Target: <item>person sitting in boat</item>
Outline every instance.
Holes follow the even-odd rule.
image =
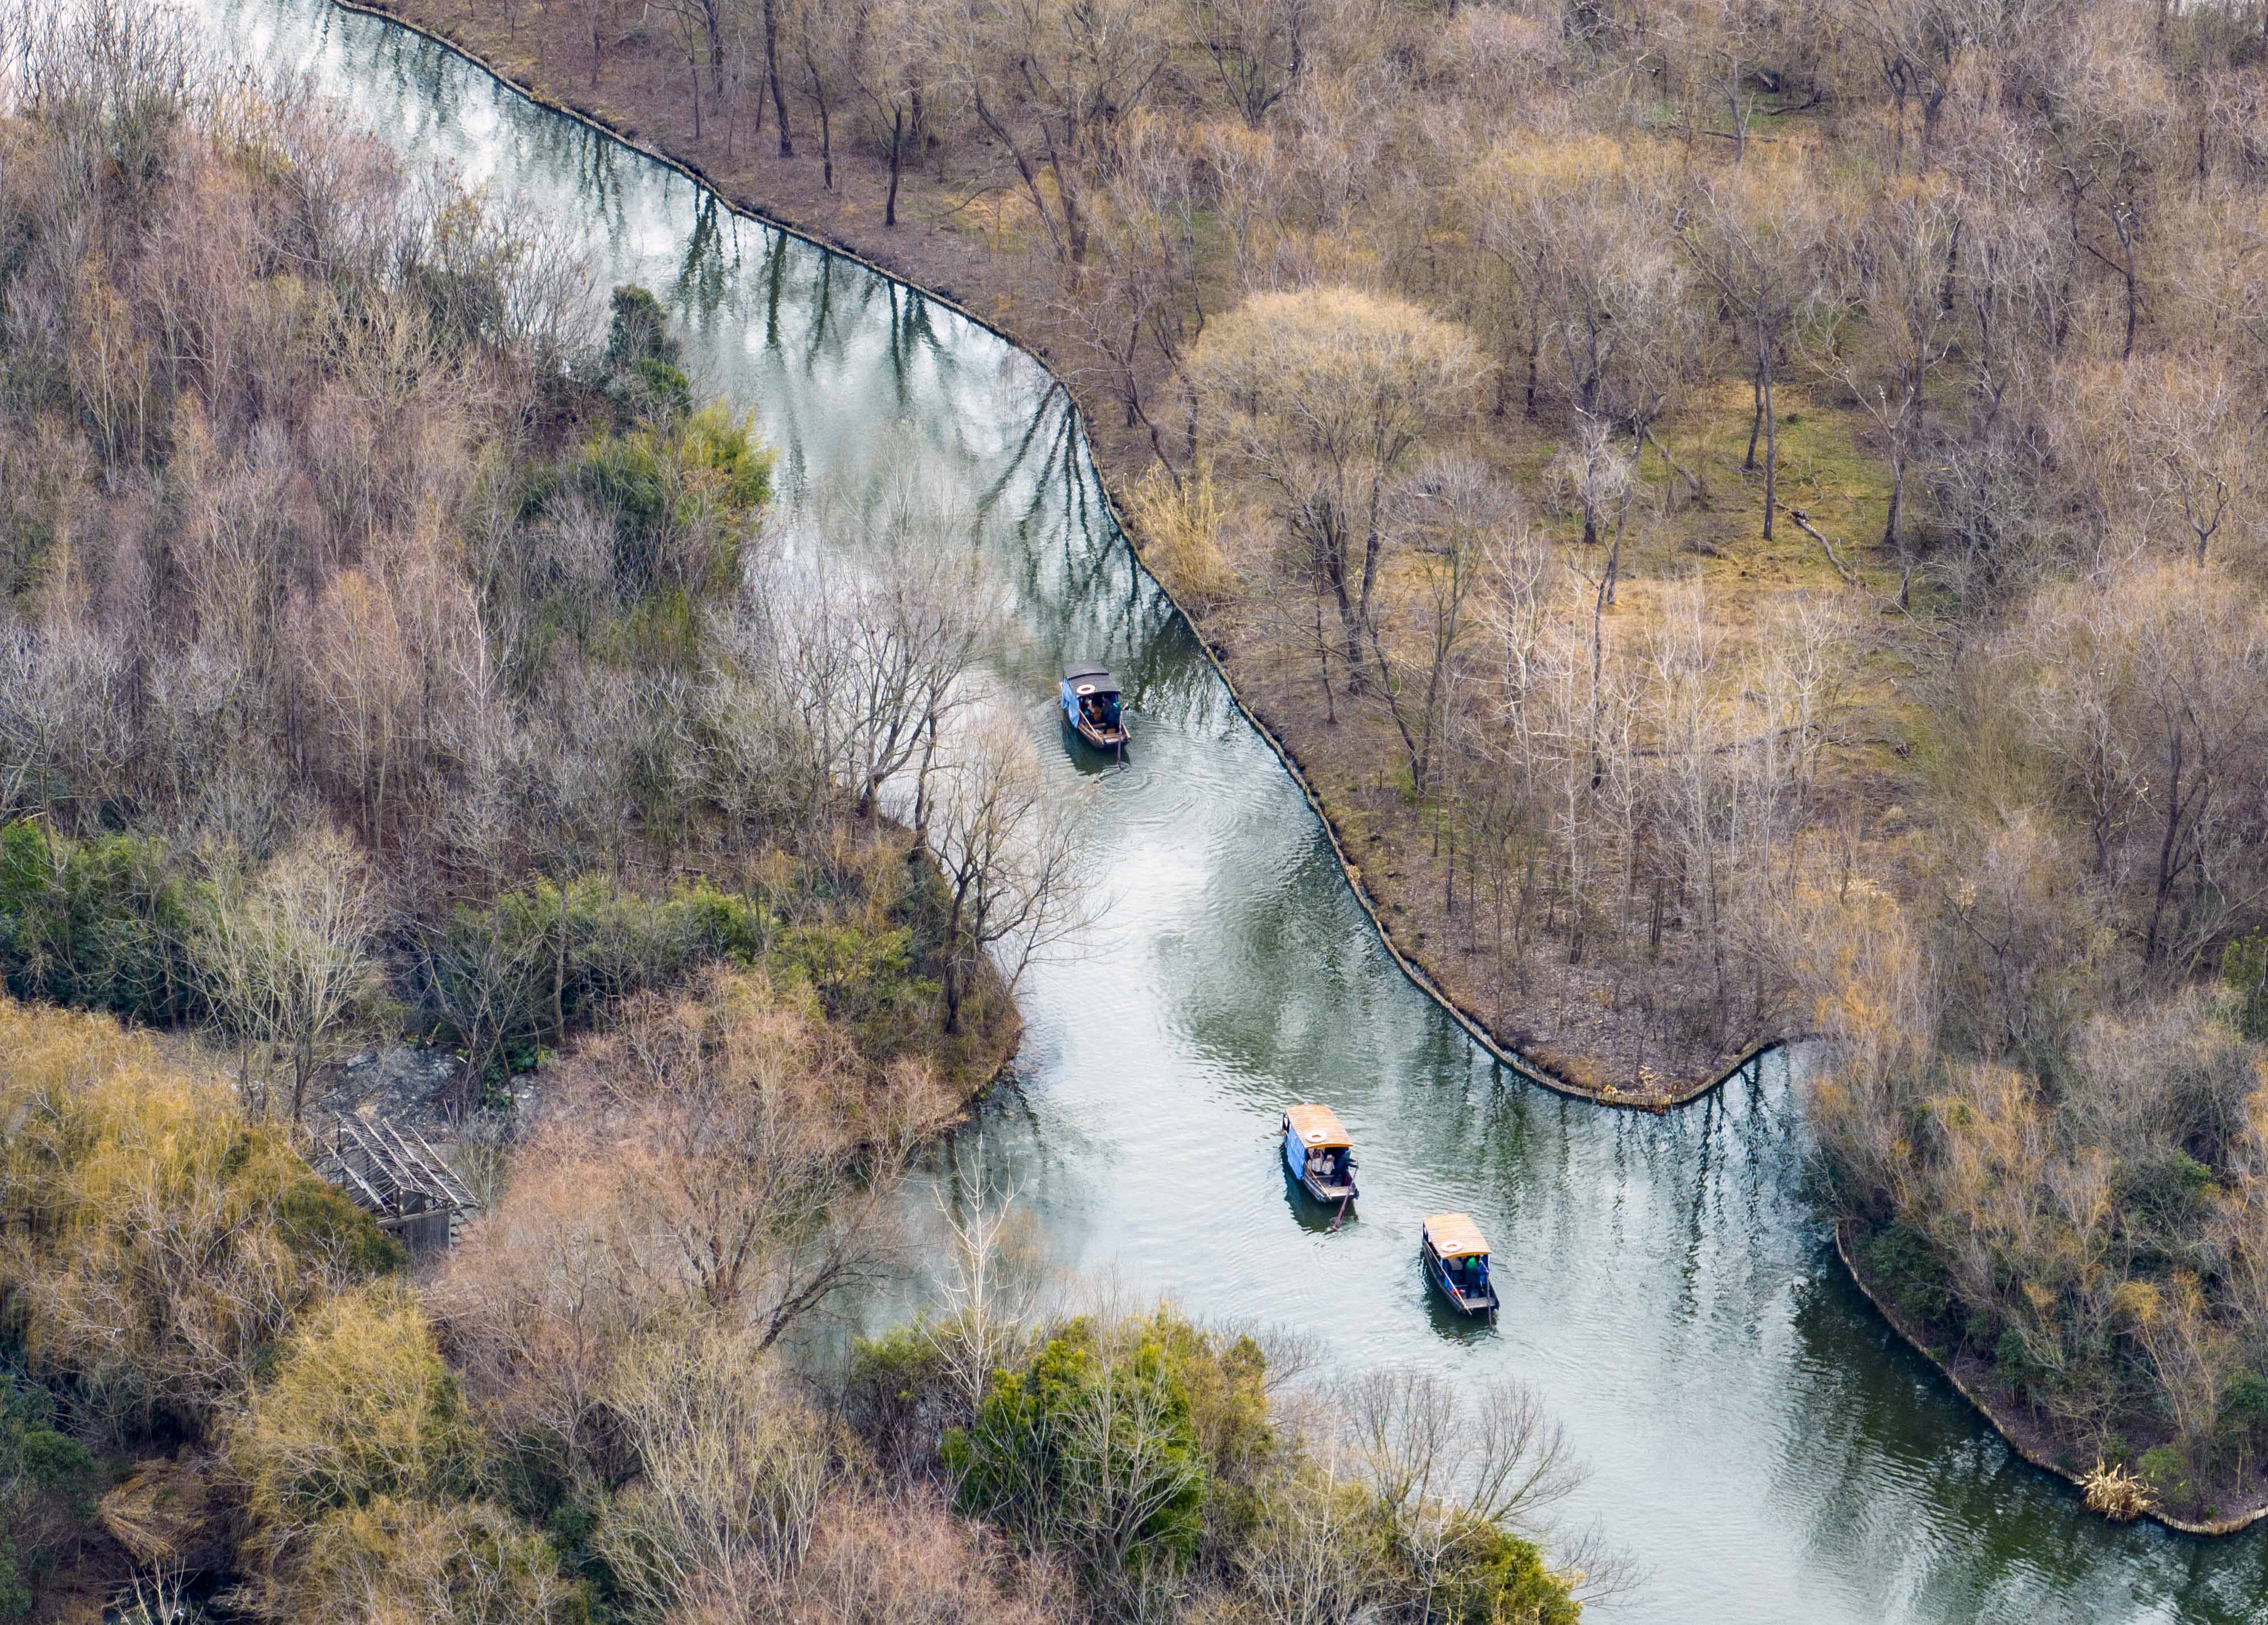
[[[1106,729],[1115,725],[1116,719],[1113,714],[1113,696],[1091,695],[1081,699],[1082,711],[1089,724],[1099,729]]]
[[[1487,1261],[1484,1257],[1474,1256],[1452,1261],[1448,1267],[1451,1281],[1463,1295],[1469,1298],[1476,1298],[1487,1293]]]

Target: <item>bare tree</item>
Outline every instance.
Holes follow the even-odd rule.
[[[1212,79],[1227,106],[1252,129],[1260,129],[1270,112],[1296,86],[1306,67],[1309,36],[1316,25],[1310,0],[1186,0],[1190,33],[1211,69]]]
[[[888,175],[884,213],[885,228],[895,228],[904,154],[917,135],[924,107],[925,82],[936,63],[936,21],[930,0],[858,0],[836,11],[837,68],[865,104],[880,138],[887,142]]]
[[[1466,1518],[1545,1541],[1554,1537],[1554,1510],[1587,1481],[1588,1474],[1534,1387],[1514,1379],[1491,1379],[1469,1395],[1437,1374],[1390,1367],[1359,1376],[1335,1394],[1349,1461],[1389,1519],[1400,1552],[1428,1591],[1447,1580],[1462,1549]],[[1590,1595],[1609,1595],[1630,1582],[1630,1567],[1585,1531],[1574,1531],[1559,1542],[1580,1553]]]
[[[1037,952],[1081,930],[1090,917],[1077,827],[1080,799],[1043,776],[1029,738],[1006,717],[990,713],[953,745],[953,763],[930,822],[931,843],[947,890],[947,945],[944,978],[946,1032],[959,1032],[963,1003],[979,967],[990,957],[1011,992]]]
[[[939,1107],[934,1079],[909,1070],[854,1116],[845,1107],[859,1082],[838,1037],[820,1033],[771,997],[767,984],[717,975],[697,997],[641,1002],[626,1017],[620,1040],[599,1049],[600,1085],[608,1114],[645,1159],[644,1174],[624,1195],[644,1232],[665,1239],[680,1276],[703,1310],[725,1324],[745,1327],[763,1349],[839,1293],[875,1277],[892,1255],[896,1232],[893,1182],[917,1132]]]
[[[1086,260],[1092,224],[1086,200],[1093,175],[1107,163],[1115,145],[1117,124],[1140,108],[1166,66],[1169,43],[1152,9],[1142,0],[975,0],[966,29],[955,41],[977,119],[1011,160],[1021,188],[1057,257],[1076,265]]]
[[[1881,543],[1900,559],[1900,607],[1908,607],[1914,563],[1904,520],[1908,470],[1922,436],[1929,382],[1953,352],[1962,335],[1957,308],[1947,297],[1947,271],[1962,229],[1962,199],[1955,188],[1942,185],[1918,188],[1881,202],[1869,215],[1837,232],[1836,270],[1843,285],[1830,303],[1845,320],[1861,310],[1867,319],[1864,332],[1845,335],[1837,322],[1833,347],[1810,354],[1815,365],[1846,385],[1872,417],[1889,449],[1890,488]]]
[[[1449,457],[1427,465],[1394,496],[1394,522],[1405,532],[1400,550],[1415,562],[1417,584],[1406,592],[1402,620],[1415,625],[1397,629],[1391,649],[1373,620],[1370,640],[1381,677],[1381,695],[1403,745],[1415,795],[1426,797],[1457,676],[1457,658],[1471,630],[1471,602],[1491,555],[1513,541],[1521,523],[1510,493],[1475,461]]]
[[[1152,452],[1177,490],[1182,479],[1146,397],[1143,351],[1145,341],[1166,365],[1185,403],[1179,451],[1184,464],[1195,463],[1197,432],[1196,397],[1187,379],[1189,353],[1207,321],[1199,238],[1206,202],[1185,133],[1168,119],[1145,113],[1125,121],[1116,165],[1096,195],[1097,237],[1102,246],[1100,268],[1068,268],[1060,277],[1057,305],[1105,362],[1113,390],[1123,402],[1126,423],[1145,429]]]
[[[1327,587],[1336,601],[1351,692],[1360,689],[1374,592],[1388,539],[1385,511],[1391,483],[1415,459],[1428,436],[1458,422],[1476,399],[1485,368],[1467,333],[1405,304],[1344,288],[1311,288],[1291,293],[1259,295],[1210,325],[1195,354],[1194,373],[1222,450],[1270,491],[1287,530],[1313,557],[1319,588]]]
[[[983,580],[965,514],[939,505],[902,483],[855,512],[838,502],[821,504],[814,524],[831,533],[840,553],[780,562],[768,577],[757,641],[744,651],[748,662],[772,679],[778,712],[795,720],[814,788],[832,784],[850,792],[857,817],[870,818],[887,783],[917,761],[966,702],[968,675],[998,632],[999,608]]]
[[[980,1169],[973,1188],[950,1200],[944,1186],[938,1190],[937,1209],[953,1244],[952,1273],[939,1284],[948,1312],[922,1323],[924,1335],[943,1364],[956,1403],[963,1415],[973,1415],[994,1372],[1014,1366],[1017,1352],[1029,1344],[1031,1320],[1044,1282],[1039,1238],[1029,1211],[1018,1205],[1016,1190],[997,1188]]]
[[[312,1079],[341,1052],[358,1020],[372,1010],[379,993],[374,948],[379,917],[360,852],[333,831],[317,831],[274,861],[249,882],[223,887],[195,947],[218,1018],[239,1041],[247,1105],[255,1105],[266,1090],[254,1077],[254,1058],[286,1075],[289,1120],[299,1121]]]
[[[1771,539],[1778,501],[1778,416],[1773,395],[1774,367],[1792,325],[1816,283],[1822,225],[1812,186],[1793,164],[1743,164],[1732,176],[1706,180],[1678,230],[1681,239],[1730,310],[1749,327],[1756,412],[1745,467],[1755,467],[1758,428],[1765,443],[1763,537]]]

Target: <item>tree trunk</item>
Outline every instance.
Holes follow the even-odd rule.
[[[1754,407],[1751,431],[1743,467],[1744,472],[1753,472],[1756,466],[1756,453],[1764,413],[1762,358],[1760,354],[1758,368],[1752,377],[1752,390]]]
[[[1527,354],[1524,411],[1528,419],[1534,420],[1537,415],[1536,399],[1541,342],[1541,293],[1536,291],[1530,298],[1528,350]],[[1540,287],[1543,254],[1540,249],[1536,257],[1534,286]]]
[[[889,181],[886,202],[885,225],[894,229],[897,224],[895,210],[900,184],[903,116],[903,108],[894,107],[890,151]]]
[[[777,0],[764,0],[762,10],[763,31],[767,77],[770,84],[778,129],[778,157],[790,160],[795,156],[783,87],[778,75],[777,40]]]
[[[1319,545],[1323,576],[1333,590],[1346,647],[1346,672],[1345,685],[1350,695],[1362,691],[1361,658],[1359,639],[1359,621],[1348,589],[1344,542],[1327,536]]]
[[[2130,216],[2122,206],[2115,218],[2115,229],[2121,244],[2125,299],[2125,315],[2123,358],[2131,360],[2134,348],[2138,323],[2139,283],[2135,253],[2135,229]]]
[[[563,882],[560,886],[557,931],[555,956],[555,977],[553,999],[555,1031],[555,1044],[563,1050],[566,1038],[563,1011],[563,990],[568,929],[568,902],[566,887]]]
[[[1758,367],[1765,441],[1764,540],[1770,541],[1773,539],[1776,501],[1777,465],[1777,430],[1770,361],[1770,348],[1764,327],[1760,322]]]
[[[1903,560],[1904,553],[1901,533],[1902,492],[1906,462],[1902,434],[1893,433],[1890,459],[1892,481],[1883,538],[1883,546],[1897,550]]]
[[[2184,730],[2177,724],[2171,732],[2168,743],[2169,768],[2167,795],[2167,812],[2156,878],[2155,896],[2146,934],[2145,965],[2155,965],[2160,951],[2160,930],[2164,907],[2183,865],[2175,862],[2180,849],[2180,830],[2183,809]]]
[[[1638,482],[1636,470],[1637,458],[1644,441],[1634,434],[1633,467],[1631,478],[1625,482],[1617,515],[1616,522],[1603,572],[1602,593],[1605,604],[1611,606],[1615,603],[1620,550],[1625,533],[1628,509]]]

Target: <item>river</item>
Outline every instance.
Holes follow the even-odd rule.
[[[1090,840],[1108,910],[1078,951],[1036,966],[1022,989],[1028,1033],[1013,1070],[933,1177],[964,1187],[980,1166],[1018,1191],[1067,1273],[1173,1299],[1199,1318],[1279,1325],[1315,1339],[1335,1366],[1415,1363],[1464,1379],[1513,1371],[1538,1386],[1594,1473],[1576,1507],[1642,1564],[1639,1586],[1586,1615],[1604,1621],[2233,1621],[2268,1618],[2268,1533],[2208,1542],[2092,1518],[2066,1484],[2022,1463],[1850,1287],[1800,1188],[1806,1149],[1799,1079],[1776,1057],[1697,1105],[1660,1119],[1566,1102],[1502,1072],[1397,971],[1349,893],[1314,817],[1109,521],[1071,408],[1034,360],[929,299],[726,210],[688,179],[512,93],[454,55],[392,26],[313,0],[193,0],[220,50],[265,68],[298,67],[414,165],[436,164],[555,219],[587,255],[596,286],[642,282],[672,310],[702,379],[758,417],[791,507],[825,484],[855,492],[909,468],[969,505],[1018,629],[992,661],[994,690],[1023,709],[1051,772],[1094,776]],[[1275,1155],[1277,1114],[1301,1098],[1331,1102],[1358,1140],[1366,1200],[1339,1232],[1293,1200]],[[1445,1207],[1470,1210],[1494,1243],[1504,1311],[1494,1327],[1457,1324],[1434,1306],[1415,1264],[1418,1217]],[[1100,656],[1126,681],[1137,745],[1123,772],[1071,753],[1050,708],[1057,659]]]

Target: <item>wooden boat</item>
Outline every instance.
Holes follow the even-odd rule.
[[[1488,1274],[1489,1249],[1475,1222],[1463,1213],[1441,1213],[1425,1217],[1421,1226],[1421,1261],[1429,1280],[1455,1310],[1467,1315],[1492,1314],[1499,1305]]]
[[[1099,750],[1119,750],[1128,742],[1130,735],[1123,716],[1121,687],[1106,668],[1092,662],[1073,661],[1064,665],[1059,698],[1066,719],[1081,738]]]
[[[1358,1195],[1351,1139],[1333,1112],[1326,1106],[1306,1104],[1290,1107],[1282,1115],[1283,1157],[1292,1179],[1316,1201],[1342,1207]]]

